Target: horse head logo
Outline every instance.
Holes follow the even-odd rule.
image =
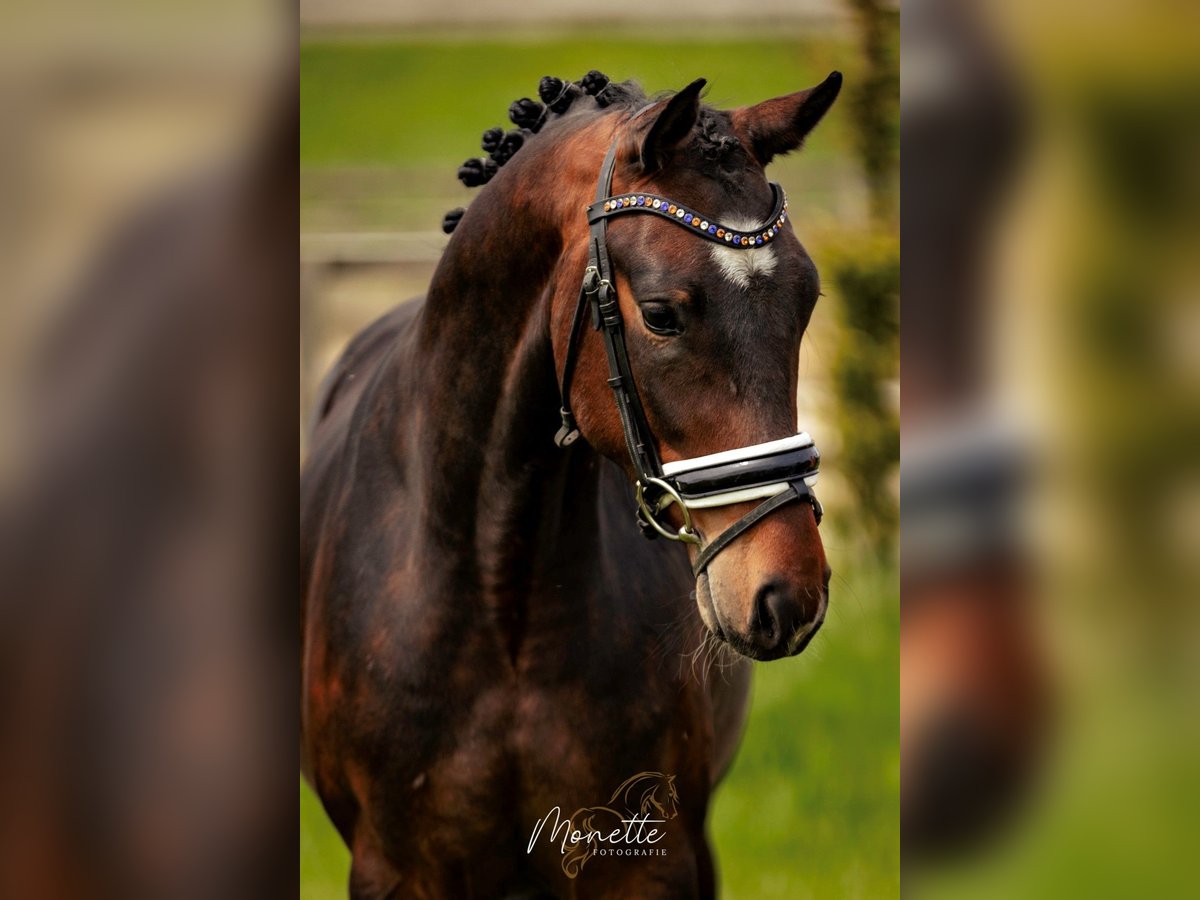
[[[665,821],[673,820],[678,814],[678,795],[675,785],[675,776],[656,772],[643,772],[629,778],[614,791],[607,806],[586,807],[578,809],[570,818],[576,830],[583,835],[583,840],[565,843],[562,867],[567,877],[573,879],[577,877],[588,860],[596,854],[597,846],[594,836],[622,829],[635,816]]]
[[[636,813],[644,815],[651,814],[655,817],[670,820],[678,815],[678,796],[675,786],[675,776],[656,772],[644,772],[630,778],[614,791],[609,804],[615,806],[619,804],[630,814]]]

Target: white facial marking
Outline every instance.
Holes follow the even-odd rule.
[[[748,289],[756,277],[768,277],[774,272],[777,262],[774,248],[770,246],[757,247],[753,249],[736,249],[709,243],[709,249],[722,274],[741,289]],[[723,220],[723,225],[745,233],[759,223],[746,219],[735,218]]]

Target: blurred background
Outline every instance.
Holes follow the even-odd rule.
[[[759,3],[748,9],[616,2],[575,14],[556,5],[304,3],[298,65],[294,10],[273,2],[51,3],[0,8],[0,793],[0,895],[27,897],[255,897],[344,895],[346,856],[303,787],[297,872],[295,736],[293,541],[297,418],[307,414],[313,384],[350,333],[383,308],[421,291],[441,243],[441,213],[470,199],[452,174],[516,97],[533,95],[541,74],[577,78],[592,66],[666,90],[707,75],[712,103],[734,105],[813,84],[835,67],[847,74],[844,95],[801,153],[776,165],[826,287],[801,358],[801,418],[826,451],[827,546],[836,571],[831,614],[819,642],[796,661],[760,668],[748,737],[711,820],[727,896],[896,896],[903,798],[905,891],[935,897],[1186,896],[1195,893],[1190,853],[1200,799],[1199,471],[1200,30],[1194,2],[907,0],[902,13],[903,76],[896,90],[895,9],[854,2]],[[895,97],[904,103],[903,608],[895,570],[897,222]],[[293,221],[301,220],[300,328]],[[962,704],[984,730],[963,731]]]
[[[1198,731],[1200,491],[1198,477],[1200,318],[1200,9],[1188,3],[921,2],[904,4],[902,88],[904,164],[902,730],[905,889],[917,897],[1185,896],[1197,890],[1190,860],[1200,782]]]
[[[257,898],[295,890],[296,751],[295,661],[295,466],[297,90],[295,16],[275,1],[51,2],[0,7],[0,795],[0,896],[40,898]]]
[[[776,162],[770,174],[790,193],[796,230],[822,273],[824,291],[800,356],[800,421],[822,447],[826,550],[834,571],[831,612],[818,641],[799,658],[757,668],[750,725],[731,774],[717,794],[710,824],[724,896],[736,898],[885,897],[899,894],[898,628],[899,610],[896,560],[898,429],[898,11],[884,3],[811,0],[737,7],[701,0],[682,8],[665,2],[609,3],[601,7],[564,4],[313,2],[302,3],[301,136],[302,442],[313,391],[351,335],[394,304],[423,292],[446,240],[440,229],[443,213],[473,198],[454,173],[465,158],[480,156],[480,133],[507,122],[508,104],[535,93],[543,74],[574,81],[595,67],[616,80],[637,79],[650,92],[678,89],[701,75],[709,80],[707,103],[729,109],[815,85],[836,68],[847,76],[842,96],[800,152]],[[301,788],[301,896],[310,900],[344,897],[349,856],[307,786]]]

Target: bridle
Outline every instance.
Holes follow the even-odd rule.
[[[810,502],[819,525],[823,509],[811,490],[819,471],[819,453],[807,433],[699,457],[662,464],[637,391],[628,356],[623,325],[606,243],[607,219],[627,213],[657,214],[697,235],[733,249],[752,249],[774,241],[787,219],[787,201],[781,186],[771,182],[774,210],[764,224],[754,229],[730,229],[664,197],[642,193],[610,196],[617,149],[615,140],[601,165],[595,202],[587,207],[589,227],[589,258],[572,323],[560,389],[562,425],[554,439],[559,448],[570,446],[581,435],[568,401],[586,312],[591,309],[593,329],[603,334],[612,391],[636,478],[637,520],[644,535],[697,544],[701,548],[692,569],[698,578],[715,556],[756,523],[793,500]],[[705,546],[692,524],[690,511],[762,499],[761,503]],[[659,518],[672,505],[678,506],[684,523],[677,531]]]

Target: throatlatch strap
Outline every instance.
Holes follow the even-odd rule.
[[[579,335],[585,318],[588,305],[588,299],[585,292],[581,289],[570,328],[567,351],[562,379],[560,386],[560,408],[561,426],[554,439],[557,446],[563,448],[570,446],[579,438],[580,432],[569,403],[569,395],[578,356]]]

